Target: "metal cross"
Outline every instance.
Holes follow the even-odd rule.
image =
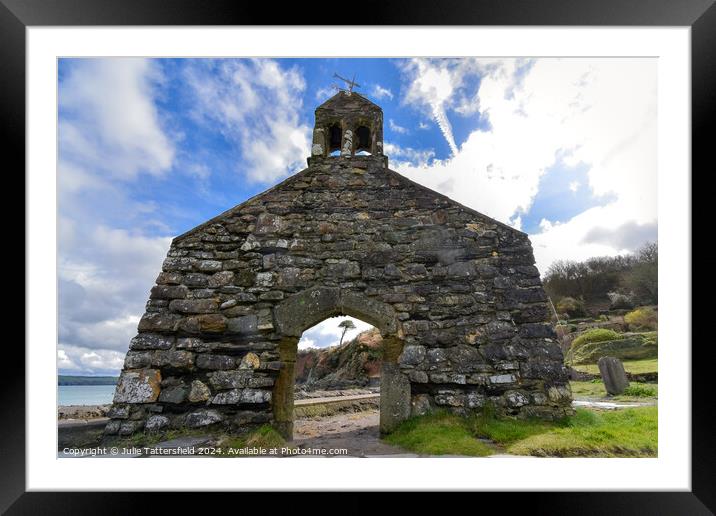
[[[348,86],[347,92],[352,92],[354,87],[362,87],[357,83],[355,81],[355,73],[352,80],[349,80],[342,77],[336,73],[334,73],[334,77],[345,82]]]

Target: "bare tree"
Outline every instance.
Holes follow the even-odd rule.
[[[658,244],[654,242],[647,243],[637,251],[637,262],[632,269],[626,276],[624,281],[627,287],[632,290],[640,301],[654,304],[658,303]]]
[[[356,327],[354,323],[351,320],[347,319],[340,322],[338,326],[343,329],[343,330],[339,344],[339,346],[343,344],[342,343],[344,337],[346,333],[349,329],[355,329]]]

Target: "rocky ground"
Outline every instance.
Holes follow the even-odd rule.
[[[109,409],[110,405],[73,405],[69,406],[62,406],[58,407],[58,421],[69,420],[88,420],[106,417],[107,412]]]

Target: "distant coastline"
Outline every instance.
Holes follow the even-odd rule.
[[[58,375],[58,386],[83,385],[116,385],[119,377],[111,376],[82,376]]]

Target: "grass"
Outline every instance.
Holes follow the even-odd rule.
[[[656,400],[658,393],[658,384],[650,384],[631,382],[630,386],[623,394],[615,396],[608,396],[609,401],[649,401]],[[575,381],[569,382],[574,399],[584,398],[591,399],[598,399],[607,398],[607,394],[604,386],[601,380],[595,380],[591,381]]]
[[[410,419],[404,422],[394,431],[383,439],[387,442],[412,451],[419,454],[430,455],[461,455],[482,457],[493,454],[495,450],[476,438],[471,431],[468,420],[445,412],[437,412]]]
[[[657,453],[657,407],[641,407],[608,412],[599,412],[578,408],[575,415],[556,422],[537,420],[500,419],[490,415],[463,417],[445,412],[439,412],[407,420],[384,440],[420,454],[485,456],[501,451],[512,454],[547,457],[654,457]],[[494,442],[492,447],[479,439],[488,439]]]
[[[628,372],[635,374],[654,372],[658,371],[658,358],[649,358],[651,359],[629,360],[623,361],[624,368]],[[599,370],[597,364],[582,364],[580,365],[573,365],[574,369],[592,374],[599,374]]]
[[[639,408],[602,412],[578,409],[575,415],[546,432],[532,435],[509,445],[506,450],[511,454],[547,457],[653,457],[657,456],[658,435],[657,430],[657,407],[641,407]]]
[[[266,450],[283,448],[287,446],[285,439],[270,425],[266,424],[245,435],[237,436],[227,436],[221,439],[217,446],[222,449],[219,456],[228,457],[240,457],[245,455],[240,454],[235,451],[232,454],[231,450],[239,450],[245,448],[262,448]]]
[[[657,389],[655,385],[649,384],[637,383],[633,383],[628,386],[623,393],[624,396],[639,397],[657,397]]]

